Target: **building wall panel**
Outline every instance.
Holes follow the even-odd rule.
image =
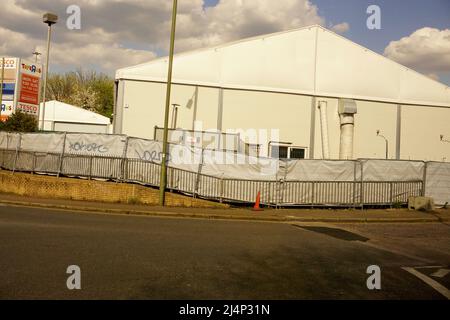
[[[402,130],[401,155],[402,159],[443,161],[450,161],[450,143],[440,141],[440,134],[444,135],[450,141],[450,108],[424,107],[414,106],[403,106],[402,111]]]
[[[309,147],[310,139],[311,97],[295,95],[229,90],[224,90],[224,97],[223,129],[236,129],[249,130],[253,129],[257,130],[261,129],[269,135],[265,144],[272,140],[276,140],[278,137],[270,135],[271,130],[279,130],[279,135],[279,140],[283,142],[291,142],[293,146],[305,147]],[[263,145],[265,148],[265,155],[267,155],[267,145]],[[245,142],[251,142],[247,136]]]

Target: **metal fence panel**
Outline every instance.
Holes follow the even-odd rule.
[[[125,163],[125,174],[124,179],[125,181],[141,183],[148,185],[155,186],[159,185],[161,170],[161,166],[157,164],[148,161],[144,161],[136,159],[128,159]]]
[[[91,166],[93,157],[74,155],[64,155],[63,160],[61,173],[65,175],[72,176],[91,177]]]
[[[34,163],[33,167],[32,172],[38,172],[54,174],[59,172],[61,164],[61,156],[58,154],[35,153],[34,153]]]
[[[29,172],[33,172],[34,164],[34,160],[35,158],[33,153],[31,152],[18,152],[16,158],[14,166],[14,170],[19,171]]]
[[[11,171],[14,170],[14,162],[16,154],[16,152],[11,150],[1,150],[1,164],[2,168],[6,169]]]
[[[122,158],[104,157],[93,157],[91,164],[91,177],[96,178],[108,179],[113,180],[118,180],[121,178],[122,166]]]
[[[347,161],[340,163],[336,161],[323,161],[316,160],[303,163],[293,162],[282,168],[282,161],[276,178],[261,180],[245,177],[234,178],[230,176],[236,166],[228,167],[227,175],[219,170],[219,165],[204,164],[180,167],[169,164],[167,185],[168,189],[213,200],[241,203],[254,203],[259,192],[262,204],[279,207],[303,205],[308,206],[351,206],[374,205],[392,205],[396,203],[407,203],[409,196],[423,196],[427,174],[426,166],[421,162],[406,162],[394,161],[391,172],[395,179],[391,181],[385,180],[384,170],[388,165],[389,161]],[[158,187],[160,182],[161,166],[156,159],[136,158],[130,159],[126,157],[128,151],[124,149],[122,157],[117,156],[120,146],[113,155],[95,154],[48,153],[35,151],[21,150],[21,135],[2,135],[3,143],[9,147],[0,149],[0,166],[4,169],[14,171],[32,172],[133,182]],[[441,166],[434,164],[429,174],[435,177],[439,176],[439,169],[443,168],[448,171],[449,166]],[[123,142],[123,137],[115,137],[110,146],[128,145],[128,141]],[[109,140],[105,139],[89,147],[96,148],[108,146]],[[253,166],[251,173],[255,174],[259,172],[267,173],[263,167]],[[325,172],[333,172],[328,181]],[[320,174],[320,181],[311,179]],[[242,172],[243,167],[239,167],[236,176]],[[298,176],[305,179],[286,179]],[[407,175],[411,172],[412,179]],[[405,169],[400,165],[405,163]]]
[[[189,193],[194,194],[196,186],[196,181],[198,176],[197,173],[187,171],[171,167],[169,167],[167,177],[167,188],[170,189],[180,191],[185,193]]]
[[[222,196],[223,188],[223,179],[200,174],[197,184],[197,188],[196,193],[197,195],[205,198],[223,200],[223,194]]]

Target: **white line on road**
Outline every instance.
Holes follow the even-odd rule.
[[[431,276],[441,278],[445,277],[449,272],[450,274],[450,270],[448,269],[446,269],[442,268],[435,272],[436,273],[431,274]]]
[[[413,268],[407,267],[403,267],[404,270],[412,274],[430,286],[441,294],[449,300],[450,300],[450,290],[449,290],[445,287],[439,283],[425,275],[419,272]]]

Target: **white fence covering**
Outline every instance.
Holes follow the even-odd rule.
[[[19,134],[11,133],[0,132],[0,148],[8,150],[14,150],[19,147],[20,140],[20,136]]]
[[[221,198],[248,202],[254,200],[257,193],[261,193],[266,202],[275,203],[327,203],[330,199],[334,203],[381,203],[376,199],[405,199],[411,189],[410,183],[425,183],[425,195],[433,197],[438,206],[450,201],[450,163],[410,161],[378,160],[339,161],[329,160],[291,160],[287,161],[265,158],[258,158],[230,152],[206,150],[180,145],[170,145],[168,162],[171,169],[168,179],[169,186],[180,191],[213,198],[219,194]],[[0,132],[0,150],[5,151],[1,160],[3,167],[7,169],[71,175],[119,179],[154,185],[158,185],[162,156],[162,143],[154,141],[128,137],[123,135],[51,133],[47,134],[15,134]],[[320,194],[327,194],[327,199],[321,200],[317,198],[316,191]],[[30,157],[27,152],[35,153]],[[419,189],[414,189],[416,195]]]
[[[363,170],[364,181],[401,181],[422,180],[424,177],[424,173],[425,163],[420,161],[403,161],[381,160],[362,160]]]
[[[277,172],[279,168],[279,161],[275,159],[263,158],[258,158],[236,153],[206,150],[204,152],[202,170],[203,174],[217,177],[227,179],[239,178],[247,180],[264,181],[277,181]]]
[[[450,203],[450,163],[434,162],[428,162],[426,172],[426,185],[425,187],[426,195],[432,197],[436,204],[444,205],[446,203]]]
[[[360,163],[356,161],[343,161],[321,160],[305,160],[303,161],[292,161],[288,162],[287,173],[287,181],[359,181],[361,177]]]
[[[99,156],[103,156],[124,157],[125,148],[127,140],[126,136],[117,135],[87,134],[66,134],[65,153],[72,154]]]
[[[25,134],[27,135],[22,135],[20,143],[20,149],[23,150],[35,152],[62,153],[61,152],[64,146],[64,135],[60,134]]]
[[[134,138],[129,138],[127,150],[126,157],[130,159],[139,159],[145,161],[150,161],[158,163],[161,163],[162,147],[162,143],[154,141]]]

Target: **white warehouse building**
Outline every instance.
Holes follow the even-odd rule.
[[[39,128],[42,129],[42,124],[44,124],[44,130],[47,131],[72,132],[79,133],[94,133],[109,134],[112,130],[109,118],[88,110],[83,109],[83,108],[57,101],[48,101],[45,105],[45,122],[41,121],[44,115],[41,111],[39,117]],[[41,110],[43,109],[43,103],[41,103]]]
[[[176,55],[174,59],[171,117],[173,126],[186,130],[206,129],[225,133],[234,130],[278,130],[278,134],[254,141],[242,136],[245,142],[260,145],[259,156],[271,155],[275,146],[282,157],[320,159],[386,158],[401,159],[443,161],[450,160],[450,95],[449,87],[390,60],[320,26],[313,26],[290,31],[260,36],[206,49]],[[155,127],[163,127],[167,79],[168,57],[140,65],[118,70],[116,74],[116,93],[114,133],[151,139],[155,137]]]

